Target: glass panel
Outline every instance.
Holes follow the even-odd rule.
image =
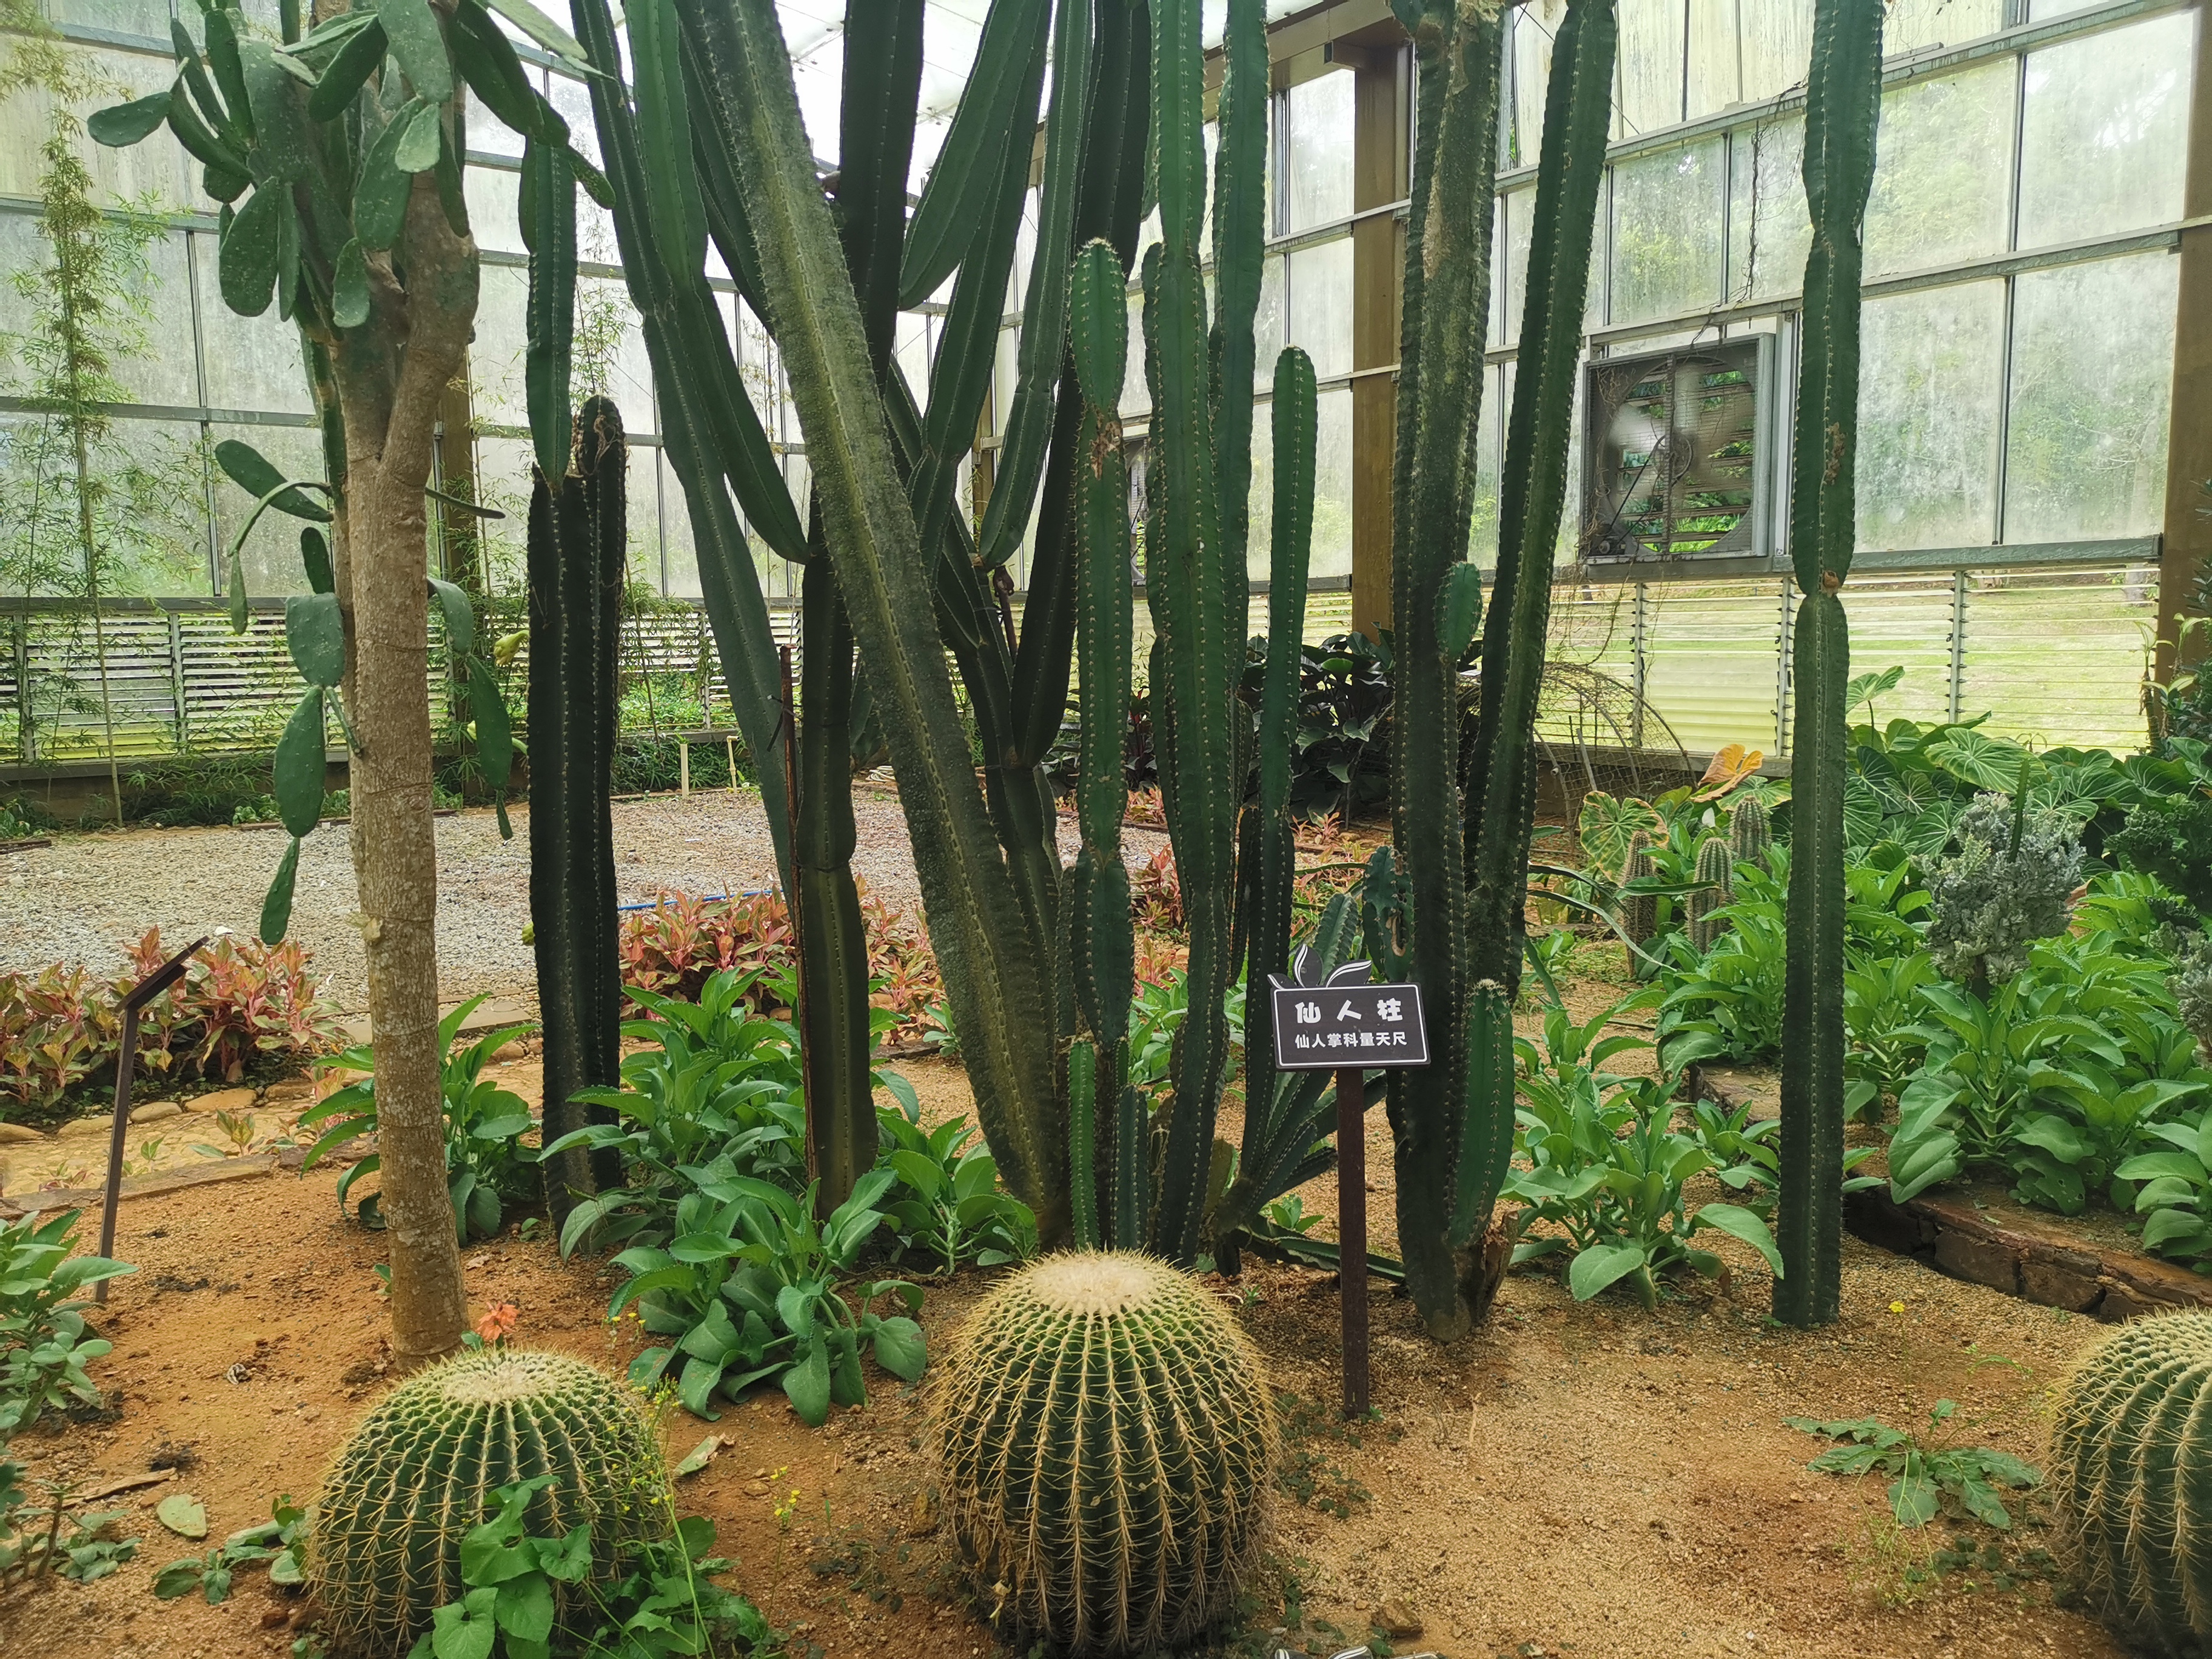
[[[1693,120],[1738,101],[1741,84],[1736,0],[1690,0],[1686,117]]]
[[[2183,215],[2183,185],[2196,21],[2194,11],[2185,11],[2054,46],[2027,57],[2018,246],[2041,246],[2179,220]]]
[[[1128,339],[1125,366],[1125,381],[1121,403],[1121,413],[1125,418],[1143,414],[1150,409],[1149,391],[1144,359],[1141,296],[1133,294],[1127,298]]]
[[[604,167],[588,92],[580,81],[557,73],[548,75],[547,98],[568,124],[571,139],[579,151],[597,165]],[[607,263],[617,262],[611,216],[580,188],[576,196],[579,248],[582,258]]]
[[[2101,3],[2104,0],[2031,0],[2028,10],[2029,21],[2041,22],[2088,9]]]
[[[495,591],[515,592],[526,580],[527,514],[532,485],[533,448],[528,439],[479,435],[475,445],[476,489],[477,500],[506,514],[502,520],[481,521],[481,555]]]
[[[242,558],[247,593],[256,599],[309,592],[300,551],[299,532],[302,521],[273,511],[264,512],[243,545]],[[211,444],[236,437],[252,445],[287,477],[320,479],[325,473],[318,432],[311,427],[215,425],[208,429]],[[253,501],[240,489],[218,474],[213,487],[217,544],[223,557],[226,580],[228,547],[251,511]]]
[[[627,429],[635,432],[658,431],[649,363],[636,312],[622,282],[586,276],[578,280],[574,333],[572,349],[572,394],[577,400],[599,394],[613,398],[621,408]]]
[[[1009,327],[1000,330],[997,339],[990,412],[991,432],[995,436],[1004,436],[1018,385],[1018,329]]]
[[[1492,336],[1507,347],[1517,343],[1525,310],[1528,258],[1531,240],[1534,191],[1532,185],[1504,193],[1501,198],[1504,219],[1503,280],[1494,284],[1503,290],[1501,325]]]
[[[1619,0],[1618,92],[1614,105],[1613,129],[1615,138],[1631,137],[1679,123],[1683,118],[1685,9],[1681,0]]]
[[[1891,59],[1942,45],[1955,45],[1999,32],[2004,26],[2004,0],[1892,0],[1884,22],[1882,45],[1886,59]]]
[[[114,309],[96,334],[108,358],[108,373],[121,388],[121,401],[196,408],[199,402],[191,326],[191,301],[185,270],[185,237],[180,233],[155,234],[142,245],[125,225],[107,220],[108,246],[118,275],[125,277],[129,302]],[[0,283],[0,393],[30,396],[39,376],[60,371],[62,365],[46,357],[58,333],[58,304],[44,283],[53,258],[37,218],[29,213],[0,213],[0,267],[15,279]],[[33,293],[25,294],[18,283],[33,283]]]
[[[1272,564],[1273,504],[1273,433],[1274,403],[1271,398],[1256,401],[1253,415],[1246,560],[1248,578],[1253,581],[1269,580]],[[1255,596],[1251,627],[1254,633],[1265,629],[1265,610]]]
[[[1004,313],[1019,313],[1024,307],[1030,271],[1036,252],[1040,191],[1033,187],[1024,192],[1003,310]]]
[[[2024,273],[2015,279],[2004,538],[2009,544],[2140,535],[2158,530],[2163,514],[2179,261],[2163,252]]]
[[[473,417],[482,424],[520,428],[528,425],[525,372],[526,342],[527,271],[520,267],[485,265],[481,270],[477,313],[470,356]],[[572,387],[579,399],[587,393],[577,387],[574,377],[574,348],[572,344]],[[584,315],[578,315],[578,335],[584,334]]]
[[[465,196],[471,227],[480,250],[521,254],[526,251],[519,228],[518,203],[520,174],[501,169],[471,165],[463,171]]]
[[[1352,401],[1351,389],[1345,386],[1320,393],[1317,401],[1315,513],[1309,572],[1310,579],[1347,576],[1351,573],[1352,548]]]
[[[1938,266],[2004,250],[2014,68],[2008,58],[1953,76],[1902,86],[1883,100],[1876,170],[1865,219],[1865,272],[1869,276]]]
[[[168,43],[170,9],[166,0],[50,0],[46,9],[52,21],[108,30],[157,40]]]
[[[1291,342],[1304,348],[1313,361],[1316,377],[1325,379],[1349,373],[1352,366],[1352,342],[1353,245],[1349,236],[1297,251],[1289,255],[1289,331]]]
[[[926,413],[930,358],[927,316],[902,312],[897,319],[893,354],[918,404]]]
[[[1479,413],[1475,452],[1473,509],[1468,548],[1468,559],[1486,569],[1495,569],[1498,529],[1498,486],[1502,461],[1500,450],[1509,393],[1507,378],[1510,365],[1486,366],[1484,371],[1484,394]]]
[[[1255,317],[1255,386],[1256,391],[1272,386],[1274,362],[1287,341],[1285,307],[1285,257],[1270,256],[1263,263],[1261,285]]]
[[[114,596],[205,595],[209,590],[204,461],[196,424],[126,419],[114,420],[88,447],[88,471],[100,485],[92,496],[101,591]],[[0,420],[0,574],[15,595],[82,595],[86,586],[74,443],[66,426],[27,414]]]
[[[702,596],[697,547],[686,496],[664,452],[655,450],[639,453],[650,453],[656,462],[664,553],[667,572],[667,592],[671,598],[698,598]],[[633,489],[643,489],[642,468],[635,469]],[[757,545],[751,550],[757,562],[762,551]]]
[[[312,412],[296,327],[277,317],[274,306],[258,317],[240,317],[222,302],[216,270],[217,241],[212,234],[195,232],[191,238],[201,304],[200,314],[208,401],[212,407],[250,411],[306,414]]]
[[[629,448],[627,478],[627,544],[629,568],[633,579],[645,580],[664,594],[672,594],[664,571],[661,532],[663,499],[661,492],[662,453],[657,445],[633,444]],[[685,557],[688,561],[689,593],[696,594],[696,555],[689,548],[687,520]],[[681,491],[671,471],[665,476],[668,492],[677,496],[681,508]]]
[[[1861,549],[1956,547],[1986,544],[1992,539],[2002,358],[2003,284],[1994,280],[1868,300],[1863,305],[1856,541]]]
[[[482,105],[465,86],[459,89],[464,101],[465,149],[520,159],[525,141]],[[526,63],[523,67],[525,75],[542,91],[544,84],[544,70]]]
[[[1334,70],[1291,88],[1286,94],[1285,234],[1348,216],[1353,210],[1354,77],[1348,70]]]
[[[1724,144],[1717,139],[1624,161],[1613,169],[1612,322],[1621,324],[1709,308],[1722,297],[1722,190],[1724,169]]]
[[[1529,0],[1512,11],[1513,106],[1510,113],[1513,127],[1511,156],[1516,166],[1534,166],[1540,151],[1544,106],[1553,54],[1553,40],[1566,15],[1566,0]]]
[[[1804,82],[1809,68],[1814,0],[1739,0],[1741,96],[1746,102],[1759,102]]]
[[[1735,132],[1730,137],[1731,198],[1727,293],[1731,303],[1795,292],[1800,289],[1811,234],[1801,173],[1804,131],[1802,116],[1789,116]]]

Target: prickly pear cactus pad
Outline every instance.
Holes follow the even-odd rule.
[[[980,1589],[1021,1644],[1045,1637],[1073,1655],[1109,1655],[1180,1645],[1223,1612],[1254,1555],[1278,1446],[1272,1399],[1257,1353],[1224,1309],[1166,1262],[1133,1253],[1075,1252],[1048,1257],[1008,1280],[980,1306],[958,1337],[935,1403],[945,1517]]]
[[[2137,1320],[2120,1328],[2088,1353],[2062,1390],[2053,1427],[2048,1480],[2081,1583],[2112,1622],[2164,1652],[2195,1654],[2212,1647],[2212,1466],[2208,1466],[2207,1413],[2212,1411],[2212,1313],[2186,1311]]]
[[[337,1455],[310,1509],[306,1577],[323,1611],[323,1638],[338,1656],[404,1654],[441,1604],[461,1598],[460,1540],[484,1516],[498,1487],[550,1473],[560,1478],[534,1501],[527,1519],[531,1535],[559,1538],[582,1522],[591,1523],[595,1580],[613,1577],[617,1557],[628,1544],[671,1531],[668,1476],[653,1427],[633,1393],[586,1363],[550,1352],[483,1350],[462,1353],[401,1382],[373,1407]]]

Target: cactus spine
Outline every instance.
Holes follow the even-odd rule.
[[[2195,1653],[2212,1641],[2212,1557],[2200,1525],[2212,1497],[2205,1475],[2199,1426],[2212,1400],[2212,1316],[2191,1310],[2131,1322],[2094,1347],[2063,1388],[2052,1430],[2047,1488],[2056,1500],[2062,1532],[2075,1553],[2075,1570],[2090,1595],[2128,1632],[2165,1653]]]
[[[1693,876],[1698,885],[1687,900],[1687,930],[1692,945],[1701,953],[1708,951],[1728,928],[1728,919],[1714,914],[1734,902],[1732,882],[1734,860],[1729,839],[1716,833],[1706,836],[1698,845]]]
[[[1762,869],[1769,868],[1769,850],[1771,845],[1771,819],[1763,801],[1757,796],[1747,793],[1738,798],[1731,806],[1729,840],[1733,859],[1738,862],[1755,864]]]
[[[948,1528],[979,1582],[1002,1596],[1002,1620],[1022,1647],[1044,1638],[1072,1655],[1115,1654],[1181,1647],[1222,1613],[1255,1558],[1279,1443],[1271,1397],[1257,1352],[1222,1306],[1165,1263],[1133,1254],[1079,1252],[1048,1257],[1005,1282],[975,1311],[943,1367],[936,1430]]]
[[[547,1144],[585,1125],[587,1114],[574,1100],[578,1091],[618,1084],[621,1005],[618,924],[609,793],[617,722],[619,615],[627,548],[626,446],[621,413],[611,400],[588,399],[574,419],[574,459],[550,478],[541,470],[536,478],[528,520],[530,799],[531,911],[544,1039],[544,1139]],[[546,1196],[556,1228],[576,1197],[623,1180],[612,1152],[596,1170],[582,1149],[573,1149],[545,1164]]]
[[[666,1535],[672,1524],[667,1474],[656,1435],[635,1395],[587,1364],[553,1353],[504,1350],[468,1351],[402,1382],[372,1408],[337,1455],[310,1507],[304,1575],[323,1612],[322,1636],[340,1659],[401,1653],[430,1628],[434,1610],[462,1599],[461,1544],[501,1486],[549,1474],[558,1478],[533,1499],[527,1517],[531,1536],[559,1538],[580,1524],[590,1525],[593,1583],[605,1584],[620,1574],[622,1555],[631,1543]],[[588,1587],[556,1586],[556,1619],[592,1607]]]
[[[1775,1284],[1775,1316],[1799,1327],[1832,1322],[1839,1315],[1845,1036],[1843,1007],[1844,874],[1844,811],[1849,637],[1839,591],[1849,570],[1853,544],[1863,219],[1872,178],[1881,89],[1881,0],[1817,0],[1808,98],[1804,177],[1813,233],[1806,270],[1802,359],[1795,430],[1790,546],[1800,599],[1794,646],[1793,837],[1788,896],[1778,1236],[1784,1270]]]

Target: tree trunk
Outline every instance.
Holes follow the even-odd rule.
[[[446,385],[460,371],[478,295],[474,246],[449,229],[428,173],[417,175],[405,243],[411,255],[404,296],[372,275],[379,301],[370,324],[337,342],[331,361],[347,436],[343,602],[350,601],[349,706],[362,746],[351,761],[352,836],[374,1048],[382,1210],[388,1226],[393,1351],[405,1370],[455,1350],[469,1324],[446,1166],[435,933],[436,851],[434,836],[425,501],[438,409]]]

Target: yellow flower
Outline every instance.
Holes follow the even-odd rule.
[[[1889,1310],[1893,1313],[1901,1314],[1905,1311],[1905,1304],[1900,1300],[1892,1302]]]

